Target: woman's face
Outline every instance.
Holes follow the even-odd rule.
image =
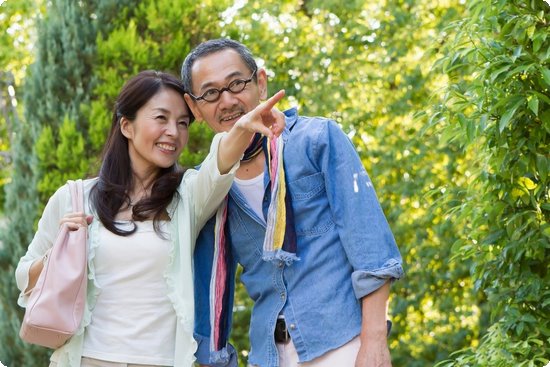
[[[131,121],[123,117],[121,121],[121,132],[128,139],[129,153],[134,173],[143,178],[156,173],[159,169],[171,167],[177,160],[188,140],[188,129],[190,121],[190,113],[182,95],[169,88],[163,88],[138,110],[135,120]]]

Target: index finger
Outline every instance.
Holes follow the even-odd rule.
[[[85,213],[83,212],[69,212],[64,215],[64,218],[68,218],[83,217],[85,216]]]
[[[285,94],[285,90],[280,90],[267,100],[259,106],[261,111],[271,110],[284,96]]]

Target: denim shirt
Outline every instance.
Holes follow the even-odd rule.
[[[266,167],[264,187],[263,218],[257,216],[233,183],[228,202],[228,217],[233,266],[229,275],[234,279],[237,262],[243,267],[241,279],[249,295],[254,301],[249,334],[251,346],[248,363],[264,367],[279,366],[278,355],[273,335],[278,314],[283,314],[301,362],[309,361],[343,345],[360,334],[362,317],[360,299],[378,289],[389,279],[398,279],[403,276],[402,259],[371,182],[350,140],[335,122],[324,118],[298,116],[296,109],[285,111],[287,126],[283,133],[285,170],[295,218],[298,260],[289,265],[282,262],[269,262],[262,260],[262,249],[266,226],[267,211],[270,199],[269,178]],[[195,251],[195,337],[198,343],[197,361],[203,364],[236,366],[235,350],[228,346],[232,359],[227,363],[209,363],[209,339],[210,332],[208,298],[214,235],[215,220],[211,219],[200,232]]]

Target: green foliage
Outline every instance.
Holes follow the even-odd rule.
[[[20,245],[30,243],[34,218],[37,202],[36,189],[33,174],[33,158],[26,153],[32,150],[34,143],[34,126],[20,120],[21,107],[17,92],[26,67],[32,61],[32,54],[26,46],[34,34],[34,18],[40,13],[39,2],[23,0],[18,2],[5,0],[0,6],[0,27],[3,31],[0,35],[0,111],[0,152],[9,154],[9,160],[4,155],[0,160],[0,204],[4,210],[0,210],[0,285],[0,361],[9,366],[26,365],[25,361],[33,365],[45,365],[48,361],[42,348],[29,348],[18,338],[19,324],[22,309],[16,304],[18,295],[14,277],[15,265],[24,252],[25,246]],[[26,349],[27,353],[20,353]]]
[[[90,2],[86,2],[87,6],[82,2],[65,1],[60,0],[49,2],[45,17],[39,25],[36,60],[32,67],[30,77],[26,78],[25,106],[33,106],[32,110],[27,112],[26,118],[39,121],[40,125],[49,125],[55,127],[60,125],[65,115],[81,123],[78,119],[80,105],[87,102],[92,75],[90,71],[92,67],[95,44],[95,29],[92,24],[91,13],[92,7]],[[55,96],[55,98],[43,98],[42,96]],[[79,130],[86,127],[79,125]]]
[[[38,190],[41,194],[39,198],[41,203],[45,204],[53,192],[66,183],[67,179],[72,179],[85,177],[88,169],[88,162],[84,144],[84,140],[81,133],[76,130],[76,124],[66,116],[61,126],[60,126],[58,138],[54,137],[51,126],[45,126],[37,140],[36,147],[39,171],[43,173],[40,181],[38,185]],[[43,211],[43,206],[40,206],[39,212]]]
[[[21,110],[21,104],[17,105],[17,99],[16,92],[23,76],[27,65],[32,61],[32,54],[28,47],[28,43],[34,36],[35,30],[34,26],[35,20],[40,11],[40,1],[22,0],[17,2],[13,1],[3,1],[0,5],[0,27],[3,31],[0,35],[0,215],[2,215],[5,201],[5,185],[11,181],[11,164],[10,141],[13,137],[14,127],[18,120]]]
[[[79,146],[82,142],[76,141],[73,148],[78,150],[79,156],[67,156],[61,157],[51,154],[57,150],[60,154],[72,142],[61,139],[71,139],[70,133],[58,133],[65,119],[70,119],[83,136],[87,138],[87,121],[81,117],[81,106],[89,104],[89,96],[93,83],[93,75],[91,71],[94,63],[96,30],[93,13],[95,6],[94,2],[79,3],[66,0],[59,0],[48,3],[46,14],[39,26],[36,61],[32,66],[26,81],[25,106],[32,107],[25,110],[25,120],[35,122],[39,128],[50,127],[40,134],[33,153],[38,155],[36,170],[41,205],[36,215],[39,215],[46,201],[61,184],[65,182],[70,173],[87,172],[81,168],[88,165],[84,147]],[[70,167],[71,162],[78,161],[78,167]],[[67,130],[67,121],[63,124]]]
[[[498,320],[488,331],[480,347],[472,352],[466,352],[445,365],[460,366],[504,366],[539,365],[549,355],[550,325],[550,276],[547,260],[550,253],[550,243],[548,233],[550,212],[549,201],[550,190],[549,179],[550,107],[548,73],[550,62],[550,7],[540,1],[482,1],[470,5],[470,16],[455,26],[459,31],[439,65],[451,78],[452,82],[447,89],[439,123],[444,124],[444,136],[462,145],[466,151],[476,152],[472,157],[472,183],[461,188],[465,191],[465,201],[455,204],[454,218],[467,224],[454,248],[455,256],[460,259],[473,258],[471,270],[477,288],[485,293],[490,304],[492,320]]]
[[[0,5],[0,29],[6,30],[0,33],[0,70],[5,71],[10,71],[15,74],[15,79],[18,85],[24,75],[25,67],[32,62],[32,54],[29,49],[27,44],[34,37],[35,29],[35,22],[34,18],[38,16],[41,10],[41,1],[29,0],[5,0]]]
[[[100,152],[105,142],[106,137],[111,125],[111,119],[112,117],[109,110],[105,108],[106,101],[94,100],[88,105],[82,107],[82,111],[85,116],[87,116],[90,122],[90,128],[88,133],[90,148],[92,152]]]
[[[453,366],[472,366],[525,367],[546,366],[549,361],[547,355],[542,347],[544,342],[540,340],[538,335],[534,336],[529,336],[524,340],[515,340],[505,331],[505,327],[501,322],[497,322],[489,327],[487,333],[483,336],[481,345],[477,348],[472,348],[454,353],[452,356],[454,359],[445,360],[434,367]],[[530,349],[534,346],[538,347],[534,350]]]
[[[10,139],[13,133],[12,129],[18,119],[18,113],[17,109],[14,105],[15,97],[15,84],[12,73],[0,73],[0,109],[3,112],[0,118],[0,218],[3,214],[3,205],[5,202],[5,192],[3,189],[6,184],[10,181],[10,173],[11,155],[9,150],[10,146]],[[10,95],[10,90],[13,91],[12,95]]]
[[[35,157],[28,154],[32,151],[36,138],[35,134],[36,125],[15,120],[19,123],[14,125],[14,138],[12,142],[12,166],[13,174],[10,182],[6,187],[6,195],[5,212],[9,214],[7,226],[0,231],[0,356],[0,360],[8,366],[47,365],[47,354],[44,348],[36,348],[27,346],[19,339],[18,335],[22,310],[16,303],[19,293],[16,287],[14,278],[15,268],[20,257],[25,253],[26,247],[33,237],[33,226],[38,200],[36,188],[36,179],[34,173]]]

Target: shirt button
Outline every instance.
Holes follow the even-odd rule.
[[[283,261],[279,261],[277,265],[279,268],[282,268],[284,265]]]
[[[291,330],[295,330],[296,329],[296,325],[293,323],[289,325],[289,327]]]
[[[286,295],[283,291],[280,295],[281,299],[284,300],[286,296]]]

